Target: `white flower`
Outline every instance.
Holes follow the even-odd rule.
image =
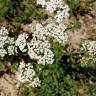
[[[67,4],[63,4],[65,3],[61,0],[51,0],[47,2],[48,1],[42,0],[37,0],[37,5],[42,5],[43,8],[46,4],[46,8],[45,6],[47,12],[48,10],[51,14],[52,13],[56,12],[56,16],[54,17],[56,21],[56,22],[60,23],[64,21],[65,19],[69,17],[69,10],[70,10]]]
[[[63,24],[59,24],[51,23],[47,24],[47,26],[43,27],[44,26],[38,23],[36,25],[36,30],[32,35],[33,38],[32,39],[28,44],[27,42],[28,50],[28,55],[29,55],[31,59],[36,59],[38,63],[39,64],[43,64],[44,66],[47,62],[47,64],[52,64],[54,61],[54,55],[52,51],[50,50],[51,46],[51,45],[48,40],[49,37],[53,37],[55,39],[60,43],[63,45],[64,45],[68,38],[68,37],[67,33],[64,32],[66,28],[67,27]]]
[[[57,6],[56,6],[55,2],[47,2],[46,5],[46,10],[50,12],[51,13],[52,13],[56,10]]]
[[[28,55],[29,55],[31,59],[36,59],[38,63],[38,64],[42,64],[45,65],[46,63],[51,64],[52,64],[54,60],[54,56],[52,51],[50,49],[51,46],[48,40],[47,41],[47,36],[46,32],[47,34],[46,30],[41,24],[37,23],[36,26],[36,30],[32,35],[33,38],[32,39],[28,44],[27,42],[28,50]],[[48,53],[51,52],[50,57]],[[48,52],[47,53],[47,54],[44,53]],[[49,56],[44,56],[47,55]]]
[[[60,6],[64,5],[63,4],[62,0],[51,0],[48,2],[46,2],[46,10],[50,12],[51,13],[52,13],[58,9],[60,9]]]
[[[10,55],[14,55],[14,52],[15,46],[11,46],[13,45],[9,46],[8,47],[8,54]]]
[[[31,46],[28,47],[28,54],[30,56],[31,59],[36,59],[38,61],[38,64],[44,64],[45,65],[45,63],[49,63],[52,64],[52,60],[54,59],[54,56],[51,50],[49,49],[50,48],[50,44],[49,43],[47,44],[47,41],[44,42],[36,41],[34,43],[33,47],[30,43],[28,45],[31,45]],[[46,59],[50,60],[48,62],[46,62]],[[50,56],[48,55],[49,52],[51,52]],[[47,55],[45,59],[44,56]],[[47,54],[45,54],[47,52]],[[49,57],[51,57],[50,59]],[[33,42],[33,39],[32,39]],[[31,43],[32,43],[32,42]],[[47,52],[48,51],[48,52]],[[49,57],[48,56],[49,56]]]
[[[26,52],[27,50],[26,48],[25,50],[26,44],[26,40],[28,37],[29,36],[25,33],[21,34],[20,34],[15,42],[15,46],[19,47],[19,48],[22,52]]]
[[[37,5],[42,5],[43,9],[46,4],[46,0],[37,0]]]
[[[0,48],[3,48],[4,45],[6,40],[7,40],[8,36],[8,32],[6,28],[5,30],[5,27],[1,27],[0,32]]]
[[[3,57],[7,54],[7,51],[4,49],[0,49],[0,56]]]
[[[56,20],[56,22],[60,23],[64,21],[65,18],[66,20],[69,16],[69,8],[66,4],[64,8],[61,12],[61,10],[57,11],[57,13],[55,17],[54,17]]]
[[[1,27],[0,31],[0,35],[4,36],[8,35],[8,31],[5,27]]]
[[[37,76],[35,79],[34,77],[34,79],[30,85],[32,85],[32,87],[38,87],[39,86],[40,88],[41,82]]]
[[[0,48],[3,48],[4,45],[6,40],[7,40],[7,36],[2,37],[4,36],[0,36]]]
[[[67,42],[68,37],[67,33],[64,32],[66,28],[66,26],[62,24],[57,25],[54,23],[50,23],[52,24],[48,24],[46,27],[47,32],[48,32],[50,37],[54,37],[54,39],[56,39],[59,43],[64,44],[65,44],[66,40]]]
[[[28,49],[28,55],[29,55],[31,59],[36,59],[39,65],[40,64],[44,64],[45,65],[47,63],[52,64],[54,60],[54,56],[52,51],[50,49],[51,46],[48,40],[47,39],[46,32],[47,34],[46,30],[41,24],[37,23],[36,28],[36,30],[32,36],[34,37],[32,38],[31,42],[27,43]],[[47,57],[45,58],[44,59],[45,55],[47,55],[49,56],[45,56]],[[48,52],[49,53],[50,52],[51,52],[50,56],[49,55]],[[47,53],[47,54],[44,53],[47,52]],[[51,57],[52,58],[48,58],[50,57]]]
[[[15,41],[13,37],[8,37],[6,41],[4,42],[10,45],[16,44],[15,43]]]

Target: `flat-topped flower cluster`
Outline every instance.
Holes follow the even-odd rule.
[[[19,48],[21,50],[19,51],[26,52],[27,50],[25,47],[27,46],[27,42],[26,39],[28,38],[28,34],[24,33],[22,34],[20,34],[15,42],[15,46]]]
[[[93,56],[96,55],[96,41],[93,41],[87,40],[83,42],[82,45],[81,50],[85,51],[89,54],[88,55],[92,56],[93,54]]]
[[[28,47],[28,55],[29,55],[31,59],[37,59],[38,64],[44,64],[49,63],[47,64],[52,64],[54,60],[54,55],[52,51],[50,49],[51,46],[48,40],[47,41],[47,37],[44,35],[46,35],[45,32],[46,34],[45,30],[41,24],[37,23],[36,26],[36,31],[32,34],[32,38],[33,37],[31,41],[27,43]]]
[[[39,79],[37,75],[36,77],[36,73],[34,69],[33,70],[33,65],[30,63],[26,63],[23,61],[21,61],[19,67],[18,66],[18,71],[16,73],[16,79],[21,82],[23,83],[27,83],[33,87],[37,87],[40,86],[41,81]]]
[[[92,66],[90,67],[94,66],[95,63],[96,65],[96,41],[86,40],[81,44],[81,46],[80,50],[86,54],[83,56],[82,57],[80,61],[81,61],[81,66],[83,67],[87,67]]]
[[[54,24],[49,24],[45,27],[44,28],[41,24],[37,23],[36,26],[36,31],[32,34],[33,38],[32,38],[31,42],[27,43],[28,47],[28,53],[31,59],[33,58],[37,59],[39,64],[42,63],[42,64],[49,63],[47,64],[52,64],[54,60],[54,55],[52,51],[50,50],[51,46],[48,40],[48,37],[52,37],[58,41],[59,43],[64,44],[65,44],[66,40],[67,42],[67,38],[68,38],[66,33],[64,33],[66,27],[60,24],[59,26],[53,23]]]
[[[14,53],[14,47],[15,41],[14,43],[14,38],[12,38],[8,36],[9,32],[8,31],[5,27],[1,27],[0,34],[0,56],[3,58],[8,52],[9,55],[13,55]],[[6,47],[7,44],[7,49]]]
[[[45,10],[51,13],[56,13],[54,18],[56,21],[56,22],[60,23],[64,21],[64,19],[68,18],[69,16],[69,9],[68,5],[64,4],[64,1],[62,0],[51,0],[45,1],[47,0],[37,0],[37,5],[41,5],[44,9],[45,7]]]

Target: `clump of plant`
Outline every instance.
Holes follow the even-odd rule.
[[[0,3],[0,21],[4,21],[5,20],[9,21],[22,22],[29,22],[27,23],[32,22],[32,19],[40,19],[45,18],[43,17],[47,14],[44,14],[44,13],[41,9],[37,7],[36,2],[36,0],[16,0],[18,1],[10,0],[2,0],[4,1],[1,0]]]
[[[0,22],[5,20],[12,12],[13,14],[13,8],[11,0],[0,0]]]
[[[17,10],[18,14],[18,17],[17,15],[15,19],[18,21],[22,21],[21,22],[23,21],[28,22],[26,21],[31,22],[32,19],[40,19],[44,18],[44,14],[45,15],[43,11],[42,12],[41,8],[39,8],[36,4],[36,0],[24,0],[17,2],[19,4],[20,8],[19,9],[17,8],[16,12]],[[19,6],[15,6],[17,7]]]
[[[73,32],[77,29],[80,29],[81,27],[81,23],[78,21],[73,21],[75,22],[70,22],[70,23],[67,28],[67,30],[69,30]]]

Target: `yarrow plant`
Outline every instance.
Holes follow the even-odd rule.
[[[86,55],[87,56],[83,56],[81,60],[81,65],[85,67],[86,66],[87,67],[95,64],[96,62],[96,41],[93,41],[88,40],[84,41],[81,45],[81,46],[80,50],[84,52]]]
[[[44,9],[45,7],[45,10],[51,13],[57,12],[56,13],[54,18],[56,21],[56,22],[60,23],[61,22],[65,21],[63,20],[69,17],[69,10],[70,10],[68,6],[69,5],[63,4],[65,3],[61,0],[48,0],[50,1],[42,0],[37,0],[37,5],[41,5]]]
[[[92,41],[88,40],[82,43],[82,45],[81,50],[86,51],[87,51],[89,55],[96,55],[96,41]]]
[[[64,32],[66,28],[66,26],[62,24],[56,25],[58,24],[50,23],[52,24],[48,24],[46,27],[47,32],[46,33],[51,37],[52,37],[57,40],[60,44],[64,45],[66,42],[68,38],[68,36],[66,32]]]
[[[25,33],[21,34],[20,34],[15,42],[15,44],[18,48],[19,46],[20,51],[25,52],[28,50],[25,48],[27,45],[26,39],[28,38],[28,35]]]
[[[7,52],[4,48],[5,43],[8,37],[8,31],[9,30],[5,29],[5,27],[2,27],[0,31],[0,56],[3,57],[7,54]]]
[[[16,73],[16,79],[21,82],[23,83],[27,83],[33,87],[37,87],[40,86],[41,81],[39,79],[37,75],[36,77],[35,69],[34,71],[33,67],[31,63],[26,63],[23,61],[21,61],[19,67],[18,66],[18,71]],[[18,83],[19,83],[19,82],[18,81]]]
[[[48,1],[42,0],[37,0],[37,5],[41,5],[43,9],[44,7],[45,9],[45,10],[50,12],[51,13],[56,15],[53,17],[53,21],[50,23],[46,23],[45,25],[38,23],[36,25],[34,31],[33,28],[29,34],[25,33],[22,33],[17,36],[18,37],[14,39],[14,37],[10,37],[9,34],[8,30],[4,27],[1,27],[0,32],[0,55],[2,58],[5,57],[6,54],[10,56],[18,55],[19,56],[19,52],[21,52],[20,54],[25,54],[30,57],[29,58],[33,60],[37,60],[37,63],[40,64],[46,65],[47,64],[53,64],[55,60],[54,55],[54,54],[51,49],[50,38],[52,38],[56,40],[58,42],[64,46],[68,38],[68,36],[66,32],[65,31],[67,27],[66,26],[65,22],[62,22],[69,17],[69,9],[68,5],[64,4],[65,3],[61,0],[52,0]],[[27,64],[23,61],[21,61],[17,72],[16,75],[16,77],[18,81],[23,83],[27,82],[31,84],[28,85],[32,85],[34,87],[40,86],[40,81],[38,77],[35,77],[36,74],[31,63],[27,63]],[[30,37],[31,35],[31,39]]]

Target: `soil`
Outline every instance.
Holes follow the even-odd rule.
[[[4,76],[0,78],[0,96],[18,96],[18,89],[16,87],[16,81],[14,80],[14,76],[12,76],[5,74]]]

